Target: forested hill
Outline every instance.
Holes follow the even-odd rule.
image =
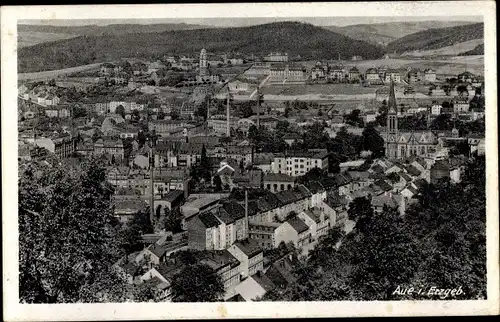
[[[386,45],[391,42],[399,38],[415,33],[433,28],[443,28],[461,25],[470,24],[470,22],[458,21],[436,21],[430,20],[428,21],[401,21],[380,23],[368,24],[362,24],[350,25],[341,27],[337,26],[327,26],[326,29],[343,34],[352,38],[365,41],[369,43]]]
[[[225,28],[190,30],[180,30],[157,33],[137,33],[122,35],[85,36],[32,46],[19,49],[18,56],[19,72],[31,72],[58,69],[128,57],[140,57],[144,58],[166,54],[197,54],[203,47],[209,52],[237,52],[249,54],[267,54],[273,51],[287,52],[292,58],[300,55],[301,59],[337,59],[339,55],[345,59],[358,54],[366,59],[380,58],[384,53],[383,48],[308,24],[293,22],[281,22],[240,28]]]
[[[484,36],[484,27],[483,23],[478,23],[452,27],[430,29],[405,36],[392,42],[387,45],[387,51],[390,52],[402,53],[410,51],[435,49],[453,45],[459,43],[476,39],[482,39]]]
[[[95,25],[73,26],[62,26],[40,25],[36,25],[18,24],[18,32],[38,32],[60,34],[58,33],[66,34],[94,36],[109,34],[118,35],[132,33],[138,33],[161,32],[175,30],[184,30],[203,29],[210,28],[207,26],[194,24],[178,23],[167,23],[163,24],[113,24],[101,26]]]

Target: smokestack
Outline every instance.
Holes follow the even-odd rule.
[[[249,232],[249,228],[248,211],[248,192],[245,188],[245,222],[246,234],[245,232],[246,238],[248,238]]]
[[[228,95],[227,100],[227,109],[226,114],[227,112],[227,126],[226,133],[227,137],[230,137],[230,106],[229,108],[230,100],[230,95]]]
[[[260,128],[260,87],[257,87],[257,128]]]
[[[150,164],[150,181],[151,189],[150,208],[150,223],[152,224],[154,221],[155,212],[154,207],[154,144],[151,140],[151,148],[150,155],[151,153]]]

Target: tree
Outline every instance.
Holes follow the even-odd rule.
[[[20,173],[19,190],[19,234],[20,301],[28,303],[54,303],[88,301],[82,290],[100,282],[99,277],[107,276],[108,269],[117,258],[117,246],[114,240],[112,227],[113,217],[109,201],[113,190],[106,181],[106,175],[102,164],[97,159],[90,159],[72,169],[54,162],[51,167],[42,167],[32,164]]]
[[[225,290],[220,276],[211,268],[207,265],[203,264],[198,264],[194,265],[188,265],[179,273],[173,276],[171,286],[173,302],[211,302],[220,301],[224,294]]]
[[[208,158],[206,148],[203,144],[202,148],[200,160],[200,166],[201,174],[202,178],[206,181],[210,181],[211,173],[211,169],[210,162]]]
[[[288,105],[287,107],[285,107],[284,113],[284,117],[287,118],[288,118],[290,113],[291,109]]]
[[[364,124],[364,122],[361,116],[360,115],[361,111],[359,109],[355,109],[350,112],[352,113],[347,114],[345,118],[346,119],[346,123],[350,125],[362,127]]]
[[[371,199],[364,197],[357,197],[351,202],[349,207],[348,212],[349,219],[356,222],[356,228],[363,232],[366,226],[367,222],[373,219],[374,214],[373,209],[371,205]]]
[[[467,86],[463,84],[462,85],[458,85],[456,89],[460,97],[463,97],[466,93],[468,97],[468,93]]]
[[[217,174],[216,174],[213,179],[214,180],[215,190],[216,191],[221,191],[222,189],[222,181],[219,175]]]
[[[120,115],[124,118],[125,118],[125,110],[123,106],[122,105],[118,105],[116,108],[116,111],[115,112]]]
[[[362,135],[363,137],[363,150],[367,150],[372,151],[373,157],[378,158],[384,156],[385,152],[385,145],[384,140],[379,134],[377,130],[372,125],[368,125],[363,131]]]
[[[179,208],[175,208],[170,211],[166,208],[164,209],[165,215],[165,229],[174,233],[182,232],[182,221],[184,218],[180,212]]]

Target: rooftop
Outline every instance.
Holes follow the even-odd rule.
[[[293,217],[286,221],[288,223],[296,230],[299,234],[308,230],[309,228],[301,219],[297,217]]]

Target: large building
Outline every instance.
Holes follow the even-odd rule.
[[[271,166],[271,171],[274,173],[279,173],[286,174],[293,177],[302,176],[312,169],[316,167],[323,170],[328,169],[328,153],[325,148],[319,150],[297,151],[289,151],[283,154],[280,154],[275,156]]]
[[[398,119],[397,106],[394,89],[394,82],[391,81],[389,96],[387,120],[387,126],[385,136],[385,152],[387,157],[391,159],[401,159],[412,156],[427,156],[436,151],[437,139],[431,131],[409,132],[400,132],[398,129]]]

